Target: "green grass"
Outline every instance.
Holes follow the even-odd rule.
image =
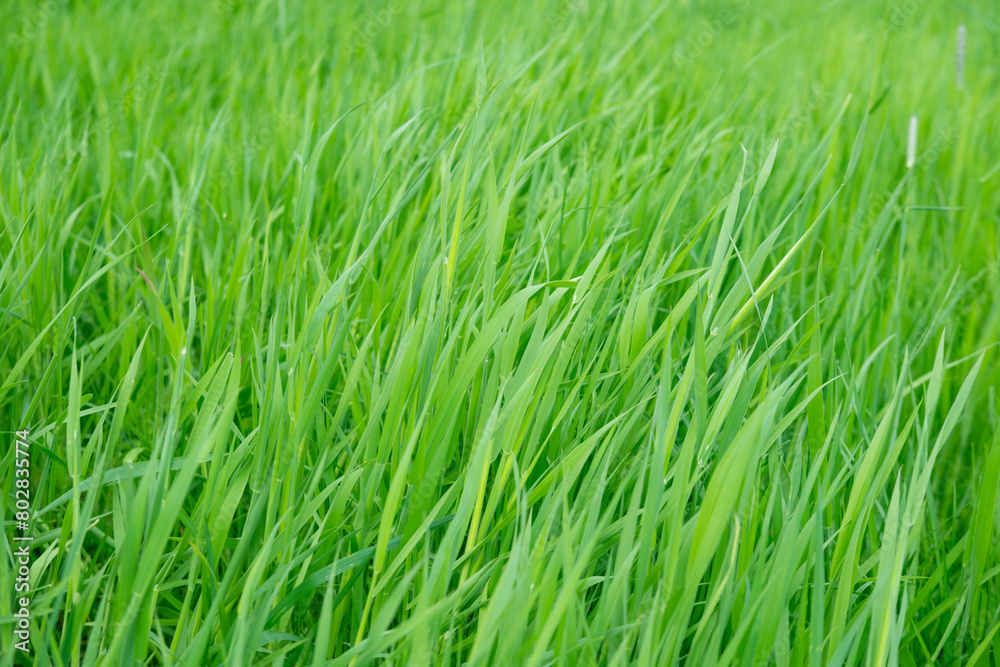
[[[995,2],[728,1],[487,3],[262,1],[10,0],[0,10],[0,350],[0,479],[5,538],[0,561],[0,665],[769,665],[994,665],[1000,663],[999,401],[1000,283],[1000,13]],[[15,650],[15,431],[31,430],[31,651]],[[958,25],[968,26],[964,89],[956,90],[955,47]],[[909,117],[919,118],[916,163],[906,168]]]

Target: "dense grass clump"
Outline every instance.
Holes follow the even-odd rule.
[[[0,563],[0,665],[810,665],[996,665],[1000,659],[1000,573],[998,400],[1000,323],[1000,7],[988,0],[963,3],[841,0],[822,5],[781,0],[420,2],[10,0],[0,7],[0,226],[0,479],[5,538]],[[30,646],[17,649],[19,555],[16,536],[30,536]],[[17,430],[30,444],[30,526],[17,528]],[[960,90],[955,58],[960,24],[966,27]]]

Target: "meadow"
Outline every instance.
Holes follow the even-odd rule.
[[[505,2],[259,0],[6,0],[0,8],[0,514],[0,665],[590,665],[849,666],[1000,665],[1000,305],[1000,7],[993,1],[512,0]]]

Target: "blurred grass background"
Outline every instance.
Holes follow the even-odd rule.
[[[997,7],[991,2],[676,2],[349,3],[220,1],[151,3],[52,0],[4,2],[0,144],[0,415],[4,432],[31,428],[34,457],[33,655],[16,654],[5,628],[2,664],[429,664],[996,664],[1000,650],[1000,569],[996,501],[1000,177]],[[955,81],[958,26],[968,29],[962,90]],[[909,118],[918,117],[917,162],[906,169]],[[15,570],[9,545],[0,561],[5,591]],[[12,480],[13,448],[1,459],[4,484]],[[14,606],[0,595],[0,622],[9,625]]]

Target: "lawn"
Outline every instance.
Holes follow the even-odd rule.
[[[6,0],[0,8],[0,491],[0,665],[111,665],[754,665],[1000,665],[1000,33],[996,0],[833,0],[825,4],[782,0],[510,0],[506,2],[258,0]]]

